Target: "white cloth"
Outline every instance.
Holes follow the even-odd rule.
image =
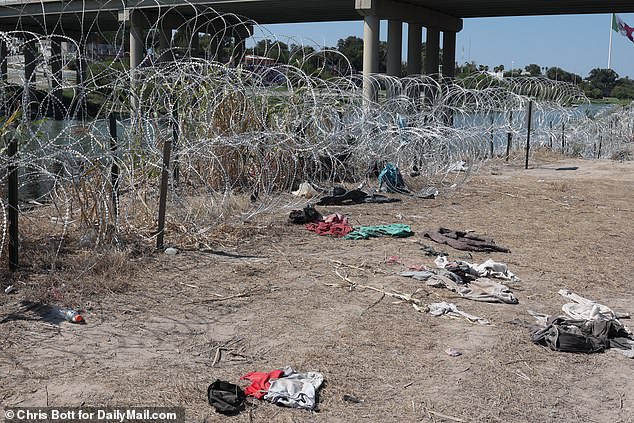
[[[617,320],[621,318],[629,318],[630,314],[615,312],[607,306],[580,296],[566,289],[559,290],[559,294],[575,302],[562,305],[562,311],[572,318],[580,320]]]
[[[480,277],[490,277],[494,278],[503,279],[514,282],[520,282],[520,279],[516,275],[509,271],[507,266],[505,263],[497,262],[491,259],[489,259],[482,264],[476,265],[470,265],[471,268],[475,270]]]
[[[485,319],[464,312],[458,309],[456,305],[452,303],[442,302],[440,303],[432,303],[427,306],[428,313],[436,317],[441,316],[446,316],[454,318],[464,318],[472,322],[477,323],[483,325],[488,325],[491,323]]]
[[[515,274],[508,270],[508,266],[504,263],[495,261],[491,259],[489,259],[481,264],[474,264],[464,261],[456,261],[457,264],[468,266],[470,270],[469,273],[477,277],[487,277],[507,280],[513,282],[520,282],[520,279]],[[436,266],[441,269],[445,269],[450,263],[446,256],[438,256],[435,260]]]
[[[319,192],[313,188],[313,186],[308,182],[304,182],[302,183],[301,183],[298,190],[296,191],[292,191],[292,194],[296,196],[301,196],[308,199],[315,197],[319,194]]]
[[[317,372],[297,373],[290,367],[284,369],[284,376],[278,379],[272,379],[269,389],[264,399],[276,404],[295,408],[314,409],[316,400],[316,393],[324,379],[322,374]]]

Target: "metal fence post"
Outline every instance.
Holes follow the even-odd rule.
[[[512,143],[512,134],[511,130],[513,119],[513,113],[511,110],[509,113],[509,130],[507,133],[507,142],[506,155],[506,159],[507,163],[509,161],[511,145]]]
[[[528,169],[529,162],[530,142],[531,127],[532,117],[532,107],[533,103],[531,99],[528,104],[527,123],[527,131],[526,150],[525,165],[525,169]]]
[[[9,231],[9,266],[12,271],[18,270],[19,262],[18,215],[18,169],[17,162],[18,140],[13,136],[8,145],[8,154],[9,158],[8,173],[8,209]]]
[[[163,159],[160,188],[159,209],[158,221],[157,244],[157,249],[162,249],[164,242],[165,217],[166,211],[166,202],[169,177],[169,167],[172,143],[171,139],[167,139],[164,141],[163,152]]]
[[[117,150],[117,113],[112,111],[109,115],[110,150],[112,155],[111,173],[112,199],[113,207],[115,218],[118,219],[119,203],[118,193],[119,181],[119,169],[116,156]]]

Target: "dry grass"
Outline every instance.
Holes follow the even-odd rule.
[[[631,163],[547,160],[525,172],[521,163],[494,162],[495,174],[485,169],[457,190],[432,200],[404,199],[403,203],[324,208],[319,211],[345,213],[360,224],[407,223],[417,232],[440,226],[473,230],[488,235],[513,252],[489,257],[506,263],[523,281],[512,286],[520,305],[483,304],[465,300],[448,291],[421,287],[417,281],[396,275],[404,266],[386,263],[385,256],[398,255],[404,263],[432,265],[433,258],[424,256],[420,244],[432,244],[422,238],[349,241],[319,236],[286,223],[287,211],[280,211],[256,222],[227,221],[204,234],[214,250],[184,251],[175,256],[148,255],[130,264],[123,255],[91,257],[92,252],[73,250],[59,256],[68,269],[53,276],[31,273],[23,283],[47,285],[49,295],[92,301],[87,326],[62,325],[53,331],[35,319],[0,323],[0,336],[11,341],[0,347],[5,358],[0,367],[7,380],[0,392],[3,403],[42,406],[47,394],[51,405],[134,404],[179,405],[186,407],[187,421],[226,421],[205,403],[205,388],[217,378],[235,382],[248,371],[269,370],[291,365],[300,370],[320,370],[326,377],[318,414],[282,408],[252,400],[246,411],[233,419],[238,422],[401,422],[405,421],[528,422],[630,421],[634,411],[631,361],[615,353],[590,355],[558,354],[532,344],[521,322],[532,323],[526,309],[557,314],[564,301],[556,291],[565,287],[624,312],[633,312],[628,276],[634,272],[630,257],[623,252],[633,235],[628,190],[632,183]],[[370,289],[361,289],[361,285],[415,296],[422,302],[451,301],[467,312],[489,319],[494,325],[483,327],[459,320],[435,318],[415,310],[411,304]],[[0,303],[0,312],[6,317],[26,291],[20,290]],[[358,284],[356,289],[341,289],[342,279],[336,271]],[[556,172],[556,166],[579,165],[579,171]],[[473,252],[469,261],[482,262],[491,255]],[[449,347],[461,349],[462,357],[449,357],[444,351]],[[433,244],[457,258],[467,253]],[[359,404],[343,400],[344,394],[360,398]],[[121,276],[127,285],[118,289]]]

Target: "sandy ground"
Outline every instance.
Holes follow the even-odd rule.
[[[287,210],[235,228],[241,242],[226,241],[214,252],[185,251],[175,256],[157,254],[133,262],[138,271],[125,290],[85,296],[87,325],[49,324],[32,312],[19,312],[20,291],[0,299],[0,403],[4,406],[63,406],[146,405],[186,407],[187,421],[286,422],[441,422],[634,422],[634,362],[613,351],[590,355],[557,353],[533,344],[521,322],[534,323],[528,309],[556,315],[566,300],[556,292],[564,287],[623,312],[634,313],[632,287],[634,162],[550,160],[525,171],[519,163],[492,162],[449,195],[430,200],[404,199],[403,203],[318,208],[323,213],[346,213],[354,224],[407,223],[417,234],[412,238],[351,241],[320,236],[286,222]],[[427,244],[458,259],[468,254],[421,238],[422,231],[440,227],[475,230],[510,248],[512,253],[473,253],[467,260],[478,263],[490,258],[505,262],[523,281],[509,285],[521,302],[517,305],[477,303],[398,275],[404,266],[386,263],[387,256],[398,255],[403,263],[433,265],[433,257],[425,256],[420,247]],[[280,368],[290,365],[299,370],[318,370],[327,378],[320,395],[318,412],[287,409],[255,400],[237,417],[217,415],[206,402],[206,387],[217,378],[235,382],[246,372]],[[359,284],[409,294],[415,293],[425,303],[451,301],[466,312],[490,319],[492,326],[478,326],[467,321],[433,317],[371,289],[352,289],[336,272]],[[457,347],[463,355],[451,358],[444,350]],[[359,404],[342,400],[344,394],[360,398]],[[578,166],[578,170],[555,170],[562,166]]]

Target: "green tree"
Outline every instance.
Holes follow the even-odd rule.
[[[546,75],[549,79],[577,84],[581,82],[584,79],[579,75],[566,71],[561,68],[557,67],[551,67],[546,70]]]
[[[532,76],[538,76],[542,74],[541,71],[541,67],[537,64],[530,64],[525,67],[525,71],[529,72],[531,75]]]
[[[591,70],[589,75],[586,79],[589,81],[593,88],[601,90],[604,96],[609,96],[616,83],[619,78],[618,74],[614,71],[610,69],[595,68]]]
[[[316,74],[318,70],[322,69],[326,66],[324,55],[322,54],[317,54],[317,51],[311,46],[291,44],[289,50],[289,57],[288,64],[294,66],[311,75]]]
[[[361,72],[363,69],[363,39],[355,36],[350,36],[345,39],[338,40],[337,46],[337,50],[345,56],[349,61],[352,68],[353,72]],[[379,42],[379,67],[378,71],[383,74],[387,69],[387,42]]]
[[[632,80],[627,77],[617,80],[614,87],[611,92],[611,96],[621,99],[634,99],[634,80]]]
[[[248,54],[252,54],[258,56],[267,57],[275,60],[279,63],[287,64],[290,56],[290,53],[288,45],[280,41],[274,41],[269,39],[265,39],[257,42],[255,46],[251,49],[248,49]]]
[[[581,81],[578,85],[579,87],[584,93],[588,98],[595,99],[599,99],[603,97],[602,91],[596,88],[593,88],[591,84],[587,81],[583,80],[585,81]]]
[[[504,72],[504,77],[517,77],[522,75],[523,70],[519,68],[515,68],[517,69],[512,69]]]
[[[349,61],[353,71],[360,72],[363,68],[363,41],[361,38],[354,36],[350,36],[345,39],[339,39],[337,43],[337,50],[345,56]]]
[[[460,65],[457,70],[458,78],[464,78],[474,73],[478,73],[478,66],[475,61],[471,61],[473,62],[468,62],[464,63],[461,67]]]

